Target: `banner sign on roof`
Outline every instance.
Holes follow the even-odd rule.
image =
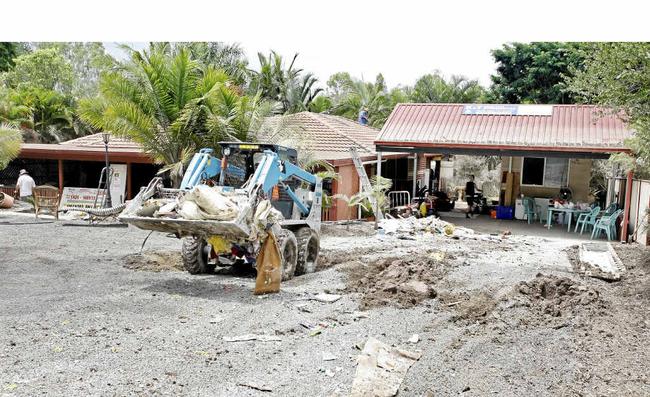
[[[499,115],[522,116],[551,116],[553,111],[553,105],[505,105],[483,104],[477,104],[475,105],[464,105],[463,111],[463,115]]]

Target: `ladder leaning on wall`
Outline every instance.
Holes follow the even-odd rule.
[[[349,148],[352,158],[353,162],[361,181],[361,185],[362,191],[372,192],[372,186],[369,179],[361,160],[355,147]],[[378,208],[375,196],[369,195],[369,200],[372,206],[373,212],[377,212],[376,217],[377,220],[382,220],[384,217],[381,210],[377,211]]]

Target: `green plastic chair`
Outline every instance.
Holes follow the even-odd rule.
[[[611,203],[605,210],[603,215],[604,215],[608,216],[612,214],[617,210],[618,210],[618,204],[616,203]]]
[[[579,226],[580,228],[580,234],[582,235],[586,226],[592,228],[595,226],[596,221],[601,209],[599,206],[597,206],[592,208],[590,212],[584,213],[579,214],[575,227],[574,232],[577,232]]]
[[[540,206],[536,204],[534,199],[529,197],[525,197],[521,200],[524,207],[524,211],[527,216],[528,224],[530,224],[536,217],[541,219],[538,214],[539,207]]]
[[[616,239],[617,235],[616,224],[617,219],[623,211],[621,210],[616,210],[614,213],[608,216],[606,215],[603,216],[595,222],[591,236],[591,239],[594,239],[595,237],[599,237],[601,232],[605,232],[605,233],[609,241]]]

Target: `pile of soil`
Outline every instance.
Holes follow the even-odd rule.
[[[125,261],[123,266],[128,269],[140,271],[150,271],[154,272],[173,271],[184,271],[181,254],[177,251],[147,251],[141,254],[135,254],[129,255],[124,258]]]
[[[361,300],[359,306],[361,310],[379,306],[390,305],[402,308],[412,307],[427,299],[434,298],[437,294],[433,286],[437,280],[441,279],[448,271],[443,263],[427,257],[415,257],[411,259],[398,259],[394,258],[382,259],[368,265],[356,266],[348,268],[348,280],[345,291],[361,293]]]
[[[573,280],[565,277],[549,276],[541,274],[537,274],[536,278],[530,281],[519,283],[514,289],[529,302],[530,307],[542,313],[557,317],[565,316],[570,313],[578,306],[591,305],[599,300],[599,294],[596,289],[579,284]]]
[[[441,292],[438,298],[443,306],[455,310],[450,320],[455,322],[468,323],[473,323],[477,322],[482,323],[486,322],[488,315],[496,308],[497,301],[493,295],[483,291],[473,291],[469,293],[465,292],[456,293],[454,292]]]

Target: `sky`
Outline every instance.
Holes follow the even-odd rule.
[[[599,41],[650,40],[646,18],[649,6],[643,2],[628,0],[594,0],[588,1],[546,0],[542,2],[528,2],[520,0],[501,0],[494,2],[475,0],[454,1],[394,0],[243,0],[216,2],[204,0],[141,0],[113,0],[109,3],[62,0],[55,2],[44,0],[26,0],[3,3],[3,13],[19,15],[29,6],[30,29],[24,29],[22,18],[7,18],[0,27],[0,40],[12,41],[89,41],[143,43],[150,41],[220,41],[241,43],[251,61],[251,66],[257,66],[256,53],[273,49],[288,58],[298,51],[298,66],[313,73],[324,83],[331,74],[345,70],[358,77],[373,81],[377,73],[382,72],[389,86],[412,85],[417,77],[438,70],[445,75],[460,74],[488,85],[495,66],[489,51],[509,42],[552,41]],[[62,7],[67,2],[75,7]]]
[[[240,44],[245,51],[249,60],[249,66],[254,69],[258,67],[257,52],[266,54],[272,49],[282,55],[288,63],[295,53],[299,54],[296,63],[299,67],[316,75],[323,86],[329,77],[336,72],[347,71],[352,75],[365,80],[373,81],[378,73],[382,73],[390,87],[398,85],[413,85],[416,79],[424,74],[439,71],[447,77],[453,74],[459,74],[478,81],[486,87],[490,85],[490,75],[494,73],[496,67],[489,50],[502,46],[500,42],[485,41],[465,44],[465,50],[475,55],[470,63],[465,57],[453,56],[458,51],[454,42],[439,41],[418,45],[413,48],[396,44],[389,57],[378,45],[370,42],[362,43],[344,43],[334,46],[327,43],[317,46],[310,43],[303,43],[301,47],[292,40],[281,40],[271,43],[258,36],[247,41],[233,41]],[[124,53],[116,43],[104,43],[109,53],[119,59],[124,59]],[[128,42],[129,47],[140,49],[147,45],[142,42]]]

